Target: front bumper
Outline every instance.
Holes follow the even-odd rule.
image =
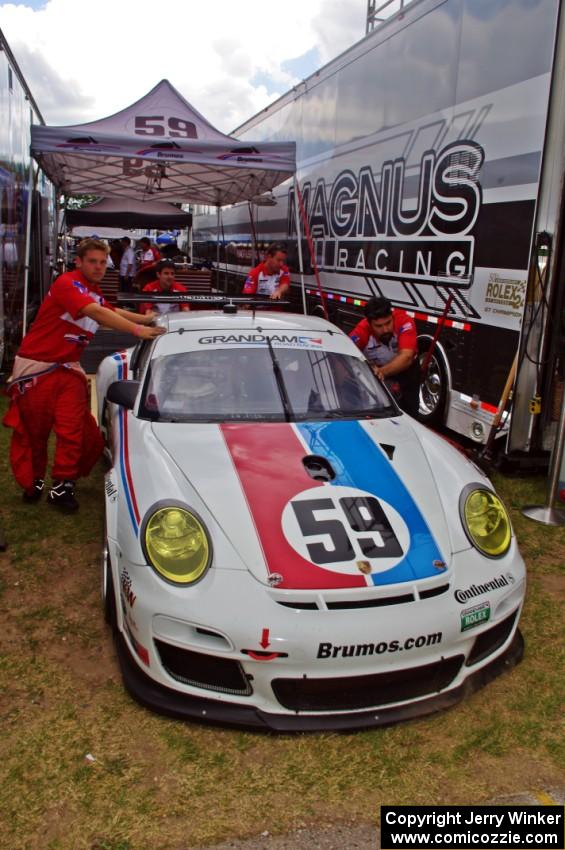
[[[458,572],[434,579],[434,585],[397,585],[366,591],[296,594],[267,589],[244,571],[211,570],[205,580],[188,589],[166,587],[150,568],[130,564],[113,578],[117,592],[118,653],[126,687],[141,704],[173,716],[266,731],[304,731],[354,729],[393,723],[447,708],[519,661],[524,649],[517,627],[525,590],[525,568],[517,551],[496,570],[497,580],[485,595],[482,586],[455,579]],[[462,568],[479,582],[493,577],[492,567],[471,550],[461,554]],[[119,560],[110,540],[112,563]],[[269,642],[263,651],[262,634]]]
[[[273,732],[282,733],[357,730],[388,725],[422,716],[449,708],[485,685],[502,673],[514,667],[523,658],[524,644],[520,631],[516,630],[514,637],[505,652],[471,674],[460,686],[437,695],[403,705],[374,710],[317,715],[307,714],[276,714],[262,711],[255,707],[200,697],[178,692],[161,685],[144,674],[132,656],[122,635],[117,633],[117,653],[125,685],[132,697],[143,706],[175,718],[237,727],[253,731]]]

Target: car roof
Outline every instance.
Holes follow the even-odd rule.
[[[158,318],[157,323],[165,327],[169,332],[158,338],[152,352],[152,357],[196,350],[202,350],[203,345],[209,349],[239,346],[255,346],[269,337],[274,345],[295,348],[307,348],[344,353],[353,356],[364,357],[344,332],[326,320],[312,316],[290,313],[244,310],[240,309],[237,313],[225,313],[220,310],[210,311],[173,312]]]

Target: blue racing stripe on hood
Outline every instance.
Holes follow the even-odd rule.
[[[298,430],[313,454],[325,456],[331,463],[337,475],[330,485],[354,487],[372,494],[378,499],[391,505],[402,517],[408,528],[410,536],[410,546],[403,559],[391,569],[370,575],[375,586],[418,580],[438,575],[439,569],[433,565],[433,561],[445,561],[431,532],[412,496],[394,469],[392,464],[357,421],[337,421],[329,423],[310,423],[297,425]],[[434,486],[431,478],[429,486]]]

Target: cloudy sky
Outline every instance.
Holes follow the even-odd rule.
[[[28,0],[24,2],[0,3],[0,25],[47,124],[75,124],[111,115],[141,97],[163,78],[167,78],[209,121],[227,133],[364,35],[367,0],[285,0],[281,4],[268,0],[128,0],[98,0],[95,4],[81,0]]]

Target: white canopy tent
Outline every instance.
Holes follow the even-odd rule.
[[[31,152],[41,168],[64,195],[94,194],[105,198],[115,196],[135,199],[142,202],[161,201],[207,204],[218,207],[218,224],[221,206],[255,198],[294,177],[296,202],[298,191],[295,177],[296,165],[296,146],[294,142],[242,142],[217,130],[166,80],[162,80],[145,96],[127,108],[109,117],[80,125],[59,127],[31,125]],[[297,239],[304,313],[306,309],[301,241]],[[27,259],[24,289],[24,323],[27,304]],[[300,233],[298,203],[294,202],[298,235]],[[30,168],[30,191],[33,182]]]
[[[295,142],[241,142],[218,131],[184,99],[167,80],[163,80],[144,97],[113,116],[81,125],[58,127],[31,125],[31,151],[40,166],[61,191],[68,195],[94,194],[100,196],[124,196],[141,200],[189,202],[221,206],[247,200],[267,191],[294,175],[296,166]]]

